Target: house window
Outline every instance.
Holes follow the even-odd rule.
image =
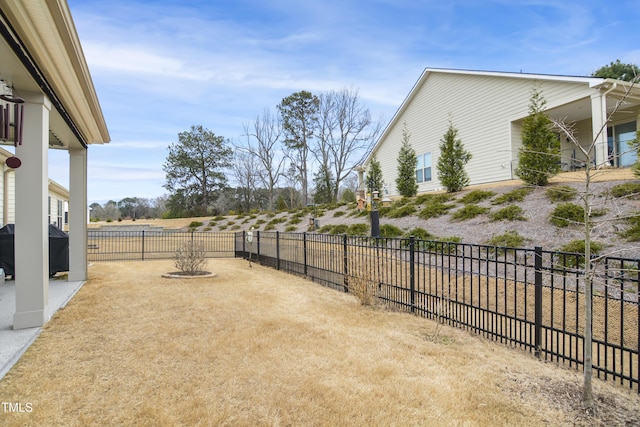
[[[418,183],[432,181],[432,176],[431,172],[432,168],[432,164],[431,153],[425,153],[417,156],[416,177],[416,182]]]

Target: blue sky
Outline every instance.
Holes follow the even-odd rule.
[[[363,103],[386,125],[426,67],[574,75],[586,75],[616,59],[640,65],[640,44],[636,33],[640,25],[637,0],[617,1],[613,7],[600,0],[569,1],[565,0],[378,0],[272,1],[222,0],[68,0],[112,140],[109,144],[89,147],[89,203],[133,197],[154,198],[165,194],[163,164],[168,153],[168,145],[178,141],[177,134],[199,124],[235,142],[242,141],[243,125],[251,123],[266,107],[273,111],[282,98],[301,90],[319,92],[349,88],[357,89]],[[50,177],[68,187],[68,173],[61,153],[51,153]]]

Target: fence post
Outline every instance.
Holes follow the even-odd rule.
[[[640,391],[640,332],[640,326],[638,328],[637,342],[638,344],[638,353],[636,353],[637,357],[636,378],[636,385],[638,385],[639,393]],[[640,261],[639,259],[636,265],[637,276],[636,283],[637,301],[640,301]],[[637,324],[640,325],[640,313],[640,309],[636,309],[637,313]]]
[[[415,312],[415,240],[414,236],[410,236],[409,240],[410,262],[410,295],[411,313]]]
[[[256,261],[258,261],[259,263],[260,251],[260,230],[256,231]]]
[[[142,234],[141,251],[141,260],[144,261],[144,257],[145,251],[144,253],[145,247],[145,232],[146,231],[142,230]]]
[[[304,272],[304,276],[307,276],[307,241],[306,236],[307,238],[307,232],[303,233],[303,252]]]
[[[348,292],[349,279],[348,278],[348,256],[347,249],[348,251],[347,244],[347,235],[343,233],[343,271],[344,277],[343,281],[344,287],[344,292]]]
[[[280,240],[279,231],[276,231],[276,270],[280,270]]]
[[[534,275],[535,286],[535,356],[541,358],[542,325],[542,281],[542,247],[534,247],[535,255],[534,260],[535,276]]]

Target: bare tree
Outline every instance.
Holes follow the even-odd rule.
[[[584,259],[584,293],[585,297],[584,304],[585,317],[584,332],[584,356],[583,389],[582,401],[584,408],[592,412],[594,406],[592,386],[593,354],[593,337],[592,330],[593,318],[592,307],[594,279],[596,278],[596,264],[600,257],[592,257],[591,245],[592,241],[592,232],[596,222],[591,218],[591,214],[594,210],[594,200],[590,185],[602,165],[594,165],[596,145],[601,138],[602,134],[607,132],[607,128],[615,114],[630,96],[633,88],[640,81],[640,77],[636,76],[629,84],[624,85],[624,93],[616,102],[612,110],[608,112],[603,124],[593,136],[592,141],[586,146],[581,145],[577,137],[576,131],[573,123],[568,123],[564,118],[552,120],[554,128],[560,131],[581,152],[585,159],[584,184],[583,190],[580,194],[582,199],[584,211],[584,226],[583,231],[585,244]]]
[[[334,200],[337,199],[339,189],[342,182],[352,170],[353,166],[359,164],[374,143],[381,130],[381,121],[373,121],[369,109],[362,104],[357,90],[345,89],[338,91],[331,91],[320,95],[318,139],[313,151],[323,167],[332,168],[335,181],[334,192]]]
[[[285,172],[281,175],[285,181],[286,192],[288,193],[289,199],[289,207],[299,206],[300,202],[301,193],[300,188],[301,184],[298,178],[298,174],[294,167],[290,166],[285,168]]]
[[[238,184],[238,193],[240,197],[241,205],[245,211],[250,211],[255,204],[255,195],[259,178],[259,165],[254,161],[254,157],[250,152],[239,150],[235,152],[233,168],[233,172]]]
[[[101,215],[102,215],[101,219],[106,220],[114,220],[118,219],[121,215],[117,201],[110,200],[103,205]]]
[[[342,193],[347,190],[351,192],[355,195],[357,192],[359,184],[358,179],[358,177],[356,173],[349,173],[343,180],[342,187],[338,190]]]
[[[285,160],[284,154],[280,150],[280,144],[282,133],[282,127],[281,120],[277,117],[271,114],[270,109],[265,109],[260,117],[258,115],[251,125],[244,125],[244,134],[247,138],[246,144],[240,148],[252,155],[259,164],[259,172],[258,177],[268,192],[268,209],[273,211],[274,205],[275,191],[274,191],[283,172]]]
[[[325,194],[328,189],[330,199],[334,197],[333,190],[334,184],[337,184],[333,178],[331,173],[334,161],[328,137],[335,131],[336,123],[335,117],[337,106],[336,101],[335,92],[321,93],[319,97],[318,118],[318,127],[317,131],[318,135],[311,150],[315,158],[319,163],[319,170],[316,176],[316,181],[324,181]]]

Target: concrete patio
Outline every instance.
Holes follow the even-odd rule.
[[[13,317],[16,310],[15,299],[15,280],[6,280],[0,284],[0,381],[35,340],[43,328],[39,327],[13,330]],[[48,290],[49,300],[47,309],[48,313],[47,321],[60,309],[64,307],[81,287],[85,283],[81,281],[65,281],[66,275],[61,278],[51,277]]]

